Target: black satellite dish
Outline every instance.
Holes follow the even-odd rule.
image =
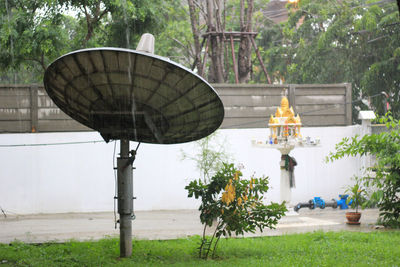
[[[222,102],[214,90],[205,80],[188,69],[168,59],[153,55],[154,37],[149,34],[144,34],[138,46],[141,51],[117,48],[97,48],[78,50],[62,56],[53,62],[46,70],[44,77],[44,85],[47,92],[50,97],[60,109],[77,121],[99,132],[103,137],[105,141],[120,139],[120,157],[117,158],[118,208],[120,228],[120,257],[129,257],[132,253],[133,184],[132,175],[132,166],[137,150],[129,151],[129,140],[150,143],[165,144],[182,143],[197,140],[214,132],[221,124],[224,117],[224,110]]]
[[[44,76],[44,86],[49,96],[59,108],[71,117],[88,127],[98,131],[107,142],[112,139],[124,139],[148,143],[169,144],[193,141],[204,137],[215,131],[221,124],[224,117],[223,104],[214,89],[201,77],[184,67],[168,59],[147,53],[121,48],[94,48],[75,51],[60,57],[51,64],[47,69]]]

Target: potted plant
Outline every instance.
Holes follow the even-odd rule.
[[[359,211],[359,207],[364,208],[363,204],[366,203],[366,196],[365,198],[366,193],[365,189],[362,186],[359,180],[357,179],[356,178],[356,183],[352,186],[348,187],[347,191],[345,192],[349,194],[349,196],[347,200],[347,204],[351,206],[351,208],[355,209],[355,212],[346,212],[347,224],[354,225],[359,225],[360,223],[359,221],[361,217],[361,213]]]

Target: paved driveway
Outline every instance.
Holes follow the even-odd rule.
[[[75,213],[20,215],[8,215],[7,218],[0,214],[0,243],[7,243],[17,240],[33,243],[47,242],[51,241],[60,242],[72,239],[81,240],[94,240],[109,236],[119,236],[119,230],[114,228],[114,214],[110,212],[103,212],[99,213]],[[281,219],[276,229],[272,230],[267,229],[262,233],[249,234],[245,236],[279,235],[293,233],[310,232],[318,230],[331,231],[349,230],[354,231],[373,231],[378,215],[378,210],[370,209],[362,211],[361,226],[350,226],[345,223],[345,211],[327,208],[323,210],[318,209],[312,210],[304,209],[300,210],[298,215],[286,216]],[[195,210],[164,210],[162,211],[136,211],[136,218],[133,222],[133,236],[137,239],[172,239],[196,235],[201,235],[203,228],[199,220],[199,212]]]

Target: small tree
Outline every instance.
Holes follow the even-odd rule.
[[[375,173],[375,177],[363,177],[361,178],[365,186],[373,190],[371,195],[370,203],[375,203],[379,206],[381,223],[386,226],[400,228],[400,122],[392,117],[389,113],[385,117],[378,118],[378,122],[386,125],[388,131],[377,134],[366,135],[362,137],[344,138],[341,142],[336,145],[335,152],[329,154],[326,161],[333,161],[347,156],[366,155],[374,155],[376,158],[376,162],[372,168]]]
[[[222,168],[224,162],[230,161],[231,157],[225,148],[225,141],[220,140],[217,132],[212,134],[195,142],[195,154],[189,154],[182,150],[181,149],[182,158],[183,160],[188,159],[192,160],[196,162],[196,168],[199,170],[203,183],[208,183],[210,179],[216,172]]]
[[[223,236],[230,237],[233,233],[237,235],[243,234],[246,232],[255,232],[257,228],[261,231],[266,227],[273,228],[284,214],[286,208],[284,204],[271,203],[270,205],[265,205],[262,200],[265,192],[269,189],[268,184],[268,177],[257,178],[253,177],[249,180],[241,179],[242,173],[232,164],[223,164],[222,169],[215,175],[211,179],[209,183],[203,183],[200,179],[192,181],[185,189],[188,190],[188,197],[201,198],[200,213],[200,219],[204,227],[201,243],[199,249],[199,258],[208,259],[211,251],[214,258],[219,239]],[[212,225],[214,220],[218,221],[215,230],[211,238],[206,237],[206,228]]]
[[[361,179],[357,177],[355,179],[355,184],[347,188],[346,193],[350,194],[348,199],[347,197],[346,203],[351,206],[351,208],[355,209],[355,212],[358,213],[358,211],[359,207],[364,208],[366,203],[367,203],[367,200],[365,196],[367,191],[363,188]]]

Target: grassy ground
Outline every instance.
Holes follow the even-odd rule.
[[[183,239],[164,241],[153,241],[141,240],[133,242],[133,256],[128,259],[119,259],[119,244],[118,239],[104,239],[97,242],[71,242],[59,244],[49,243],[37,245],[32,245],[16,242],[9,244],[0,244],[0,266],[106,266],[110,265],[131,266],[153,266],[171,264],[178,266],[202,266],[209,265],[232,266],[368,266],[400,266],[400,231],[385,231],[368,233],[350,232],[332,232],[326,233],[320,232],[271,237],[227,239],[221,240],[218,251],[218,258],[214,260],[199,260],[196,253],[200,237],[194,237]]]

